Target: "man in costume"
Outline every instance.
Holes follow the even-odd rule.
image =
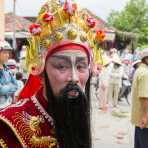
[[[88,16],[82,18],[77,12],[77,5],[69,1],[61,1],[51,0],[42,7],[36,22],[37,23],[30,26],[30,31],[32,35],[29,40],[29,46],[27,47],[26,64],[31,73],[28,81],[25,86],[24,90],[20,94],[19,101],[15,104],[13,104],[0,112],[0,134],[1,146],[14,147],[23,147],[32,148],[30,147],[43,148],[91,148],[90,112],[89,87],[89,80],[91,72],[93,53],[93,48],[94,50],[98,47],[99,33],[94,34],[92,31],[95,25],[94,19]]]

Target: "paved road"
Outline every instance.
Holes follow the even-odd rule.
[[[130,106],[125,102],[124,101],[120,103],[119,107],[116,110],[116,112],[121,111],[125,111],[127,116],[125,117],[117,117],[112,115],[112,111],[114,111],[114,109],[113,108],[109,108],[107,112],[105,113],[98,109],[98,101],[94,98],[93,97],[92,106],[93,108],[92,113],[92,117],[93,129],[92,127],[93,135],[93,148],[133,148],[133,141],[134,129],[130,122]]]

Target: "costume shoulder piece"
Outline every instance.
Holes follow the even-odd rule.
[[[38,148],[42,147],[43,148],[57,148],[57,142],[55,138],[55,134],[54,130],[53,119],[49,116],[35,96],[34,96],[29,99],[24,99],[4,109],[0,110],[0,147],[5,148],[13,147],[34,148],[34,147]]]

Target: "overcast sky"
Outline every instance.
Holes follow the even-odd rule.
[[[119,10],[123,9],[123,8],[129,0],[74,0],[79,4],[80,8],[87,8],[92,11],[92,12],[105,20],[111,11],[112,10]],[[37,15],[40,8],[42,4],[43,4],[48,0],[16,0],[16,13],[17,15],[26,16],[35,16]],[[8,12],[12,11],[13,9],[13,1],[15,0],[5,0],[5,11]],[[147,1],[148,3],[148,0],[146,0]]]

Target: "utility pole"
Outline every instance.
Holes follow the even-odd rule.
[[[13,0],[13,49],[16,50],[16,0]]]
[[[5,19],[4,6],[4,0],[0,0],[0,40],[4,40],[5,36],[4,37],[5,27]]]

